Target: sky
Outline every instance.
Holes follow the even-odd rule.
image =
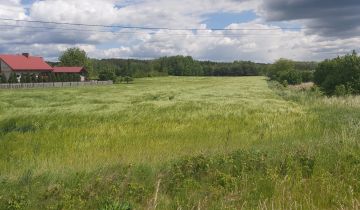
[[[223,61],[248,60],[258,62],[270,63],[280,58],[285,58],[302,61],[318,61],[349,53],[354,49],[360,51],[360,0],[195,0],[13,0],[0,0],[0,53],[15,54],[25,52],[44,57],[48,60],[56,61],[59,55],[69,47],[78,47],[86,51],[91,58],[129,58],[150,59],[165,56],[181,55],[192,56],[196,59],[203,60]]]

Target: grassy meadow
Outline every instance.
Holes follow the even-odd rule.
[[[315,91],[305,91],[282,88],[262,77],[163,77],[139,79],[133,84],[77,88],[18,90],[0,90],[0,209],[191,209],[360,209],[360,97],[327,98]]]

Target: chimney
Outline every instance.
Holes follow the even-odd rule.
[[[22,53],[22,55],[28,58],[30,54],[28,53]]]

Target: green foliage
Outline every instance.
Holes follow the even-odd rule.
[[[355,51],[351,54],[350,54],[330,60],[326,60],[320,63],[317,68],[314,74],[314,80],[317,85],[328,95],[333,95],[356,94],[360,94],[360,58]]]
[[[297,71],[293,70],[285,72],[284,71],[281,75],[280,73],[280,81],[282,81],[286,80],[288,83],[289,84],[293,85],[298,84],[300,84],[302,81],[301,73]]]
[[[284,83],[285,80],[287,84],[296,85],[294,84],[299,84],[303,82],[303,80],[309,81],[311,78],[310,73],[306,72],[301,72],[297,70],[295,70],[295,62],[285,59],[279,59],[279,60],[269,67],[267,74],[270,79],[273,80],[283,83]],[[305,77],[304,79],[302,78]]]
[[[88,63],[88,59],[87,55],[85,51],[78,48],[70,48],[68,49],[60,55],[59,59],[60,63],[60,66],[86,66]]]
[[[127,84],[133,81],[133,78],[129,76],[125,76],[123,80],[125,80],[123,81],[127,83]]]
[[[49,82],[57,82],[56,76],[55,73],[52,72],[47,75],[49,79]]]
[[[91,59],[89,59],[85,51],[81,49],[77,48],[70,48],[68,49],[60,55],[59,60],[60,61],[59,66],[74,66],[83,67],[90,73],[88,74],[93,74],[93,65]]]
[[[25,74],[24,77],[25,83],[30,83],[31,81],[31,75],[29,74]]]
[[[341,84],[343,85],[337,85],[335,88],[334,95],[339,96],[344,96],[348,93],[347,92],[345,85]]]
[[[117,202],[111,201],[113,202],[109,202],[103,207],[99,209],[102,210],[131,210],[133,209],[131,205],[132,204],[126,203],[128,202],[123,203]]]
[[[7,80],[4,74],[1,74],[0,77],[0,83],[7,83]]]
[[[278,59],[274,64],[270,66],[268,71],[268,75],[270,79],[279,81],[284,74],[288,74],[288,72],[293,71],[294,71],[294,62],[290,60],[284,59]]]
[[[9,79],[8,78],[8,83],[18,83],[18,81],[16,73],[11,73]]]
[[[287,80],[283,80],[281,83],[284,87],[288,87],[288,85],[289,85]]]
[[[100,72],[98,78],[99,76],[99,80],[102,81],[107,81],[111,80],[115,81],[116,80],[116,76],[114,72],[110,70],[104,70]]]
[[[35,74],[32,74],[31,77],[31,79],[30,79],[32,83],[37,83],[38,81],[38,79]]]
[[[301,72],[301,76],[302,82],[310,82],[314,81],[314,75],[313,71],[301,71],[300,74]]]
[[[173,75],[178,76],[252,76],[259,75],[265,65],[263,64],[258,64],[248,61],[236,61],[232,63],[222,63],[207,61],[197,61],[189,56],[174,56],[170,57],[163,57],[158,59],[152,60],[117,59],[93,60],[92,61],[95,71],[98,73],[110,68],[115,72],[116,76],[123,76],[121,77],[130,76],[136,78]]]

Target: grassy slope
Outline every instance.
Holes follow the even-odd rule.
[[[157,182],[161,179],[157,203],[160,209],[176,208],[180,206],[185,209],[199,206],[203,208],[230,208],[242,206],[246,208],[260,208],[275,206],[279,208],[301,207],[306,208],[352,207],[359,205],[360,183],[360,151],[359,147],[360,127],[360,108],[358,98],[334,99],[325,99],[306,93],[296,93],[284,90],[271,90],[263,77],[224,78],[189,78],[169,77],[137,80],[135,84],[71,89],[29,90],[0,90],[0,207],[36,209],[40,208],[93,209],[126,205],[141,208],[153,206]]]

